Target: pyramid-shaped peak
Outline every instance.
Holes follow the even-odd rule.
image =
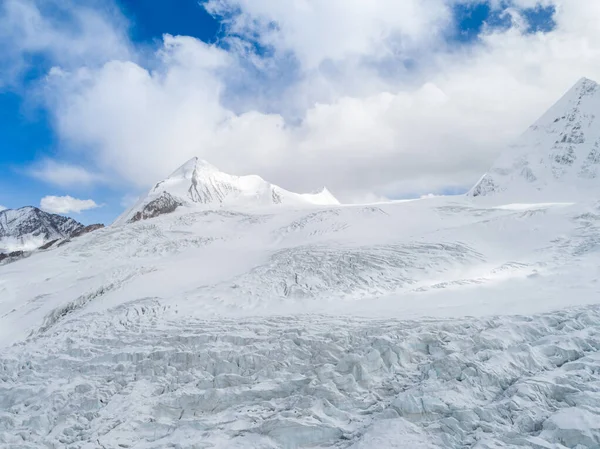
[[[146,197],[140,199],[137,204],[123,214],[115,223],[120,224],[133,221],[135,217],[150,218],[172,212],[180,206],[190,208],[215,208],[246,209],[256,207],[288,205],[293,207],[308,206],[327,206],[340,204],[338,200],[325,188],[314,194],[303,194],[291,192],[269,182],[257,175],[233,175],[224,173],[208,162],[197,157],[193,157],[177,169],[167,178],[157,183],[150,191]]]
[[[209,171],[220,171],[218,168],[211,164],[207,161],[203,159],[198,158],[194,158],[196,159],[196,164],[195,166],[196,170]]]
[[[527,192],[533,192],[537,195],[560,196],[585,194],[596,191],[600,178],[600,129],[598,125],[600,118],[600,85],[591,79],[581,78],[576,84],[515,142],[503,152],[494,164],[469,193],[473,196],[485,196],[502,192],[512,192],[516,195],[523,195]]]
[[[203,172],[201,173],[212,172],[216,173],[221,171],[205,160],[195,157],[190,159],[171,174],[168,179],[178,178],[193,179],[194,173]]]
[[[591,79],[584,77],[583,77],[577,82],[576,86],[581,86],[590,85],[597,86],[598,84],[597,82]]]
[[[595,93],[598,89],[599,86],[597,82],[588,78],[583,77],[577,82],[570,92],[577,92],[580,98],[583,96]]]

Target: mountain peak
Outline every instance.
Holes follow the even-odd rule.
[[[220,208],[224,207],[232,209],[286,205],[294,206],[311,205],[330,205],[339,204],[336,198],[325,188],[315,194],[299,194],[288,191],[276,185],[269,183],[259,176],[255,175],[236,176],[225,173],[203,159],[194,157],[177,169],[166,179],[156,184],[146,197],[141,200],[131,209],[119,218],[115,223],[120,223],[155,217],[164,213],[169,213],[181,206],[212,208]]]
[[[200,172],[204,173],[213,172],[219,172],[221,171],[206,161],[197,157],[193,157],[181,166],[170,175],[167,179],[178,178],[190,179],[194,176],[194,172]]]
[[[600,86],[593,80],[582,78],[511,146],[501,154],[490,170],[480,180],[467,195],[474,196],[484,196],[505,192],[524,194],[534,191],[538,197],[541,192],[550,190],[554,196],[570,196],[586,194],[600,187],[600,93]]]
[[[35,207],[29,206],[16,209],[8,209],[0,211],[0,251],[31,250],[41,246],[47,242],[56,239],[69,237],[74,232],[84,227],[82,224],[70,218],[45,212]]]
[[[597,82],[591,79],[584,77],[583,77],[576,83],[575,87],[584,86],[597,86],[598,84]]]

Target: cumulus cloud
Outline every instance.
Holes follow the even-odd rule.
[[[273,2],[265,0],[209,0],[206,9],[223,18],[229,35],[223,46],[210,45],[189,37],[167,35],[149,62],[131,53],[131,44],[125,45],[120,57],[105,56],[103,65],[67,63],[59,59],[46,80],[46,98],[64,147],[62,157],[77,159],[84,153],[105,174],[115,175],[138,189],[155,183],[190,157],[198,155],[226,171],[238,174],[256,173],[287,188],[305,192],[326,184],[340,199],[410,196],[467,188],[479,178],[502,149],[540,115],[582,76],[600,79],[600,32],[595,24],[600,20],[600,4],[567,0],[516,0],[509,12],[513,25],[501,29],[485,28],[475,43],[455,46],[447,41],[455,26],[451,8],[458,0],[426,0],[350,2],[339,0],[308,0],[301,2]],[[547,33],[530,33],[518,8],[555,5],[555,28]]]
[[[452,20],[449,2],[442,0],[373,0],[366,2],[349,2],[345,0],[309,0],[301,2],[273,2],[269,0],[209,0],[206,7],[209,12],[226,18],[232,34],[258,40],[263,45],[273,47],[280,52],[290,52],[298,58],[304,67],[311,69],[318,67],[323,61],[365,57],[372,58],[382,58],[395,52],[419,48],[435,42],[439,34]]]
[[[59,214],[67,214],[72,212],[77,213],[99,207],[100,206],[90,199],[86,200],[77,199],[67,195],[68,196],[47,196],[42,198],[40,202],[40,208],[48,212]]]
[[[91,172],[80,166],[73,165],[68,163],[58,162],[50,159],[46,159],[29,168],[26,172],[31,176],[45,182],[62,187],[81,186],[88,186],[103,181],[102,176]]]
[[[131,54],[126,33],[127,23],[118,10],[107,1],[100,9],[97,2],[93,0],[46,0],[42,1],[30,0],[4,0],[0,5],[0,40],[3,50],[0,54],[0,86],[15,83],[19,75],[29,67],[33,56],[42,56],[53,64],[57,64],[64,68],[71,68],[84,65],[93,66],[114,58],[129,58]],[[45,59],[39,57],[34,60],[39,64]]]

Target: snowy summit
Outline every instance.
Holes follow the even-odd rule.
[[[583,78],[517,140],[511,147],[506,150],[469,193],[470,196],[486,196],[500,194],[512,195],[516,198],[530,197],[534,195],[538,198],[575,198],[588,195],[600,188],[600,86],[594,81]]]
[[[208,209],[212,208],[243,209],[251,207],[288,205],[292,206],[309,205],[318,205],[322,206],[339,204],[338,200],[324,187],[319,193],[311,194],[299,194],[291,192],[268,182],[256,175],[238,176],[226,174],[204,160],[194,157],[179,168],[164,180],[157,183],[144,198],[140,199],[135,205],[118,219],[117,223],[141,220],[172,212],[178,207],[184,205]]]
[[[19,209],[13,210],[7,209],[0,212],[0,252],[5,252],[29,250],[37,248],[50,241],[67,237],[85,226],[73,219],[54,214],[51,214],[34,207],[24,207]]]

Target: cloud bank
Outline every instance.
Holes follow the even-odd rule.
[[[39,14],[39,3],[32,0],[10,0],[4,8],[13,35],[29,36],[16,53],[43,52],[54,64],[41,83],[41,97],[51,112],[62,143],[61,159],[68,162],[89,161],[103,177],[118,178],[135,189],[144,189],[192,156],[199,156],[234,174],[256,173],[288,189],[307,192],[325,184],[344,202],[382,196],[394,198],[465,189],[474,183],[502,150],[582,76],[600,79],[600,3],[565,0],[518,0],[502,12],[510,19],[508,27],[484,27],[476,41],[466,44],[452,40],[457,30],[452,7],[470,0],[372,0],[366,3],[337,0],[308,0],[301,2],[273,2],[266,0],[209,0],[204,7],[224,22],[227,35],[217,44],[207,44],[191,37],[167,35],[151,54],[123,38],[126,34],[125,19],[98,12],[93,3],[73,6],[72,21],[83,24],[88,19],[101,34],[87,33],[76,43],[70,44],[70,26],[65,31]],[[549,32],[532,33],[522,9],[553,5],[555,27]],[[33,17],[49,37],[42,46],[31,32],[26,17]],[[37,175],[57,184],[61,179],[42,171]],[[72,170],[70,178],[87,179]],[[504,2],[492,2],[499,9]]]
[[[67,195],[68,196],[47,196],[41,199],[40,204],[40,208],[45,211],[58,214],[80,213],[83,211],[93,209],[99,207],[92,199],[86,200],[77,199]]]

